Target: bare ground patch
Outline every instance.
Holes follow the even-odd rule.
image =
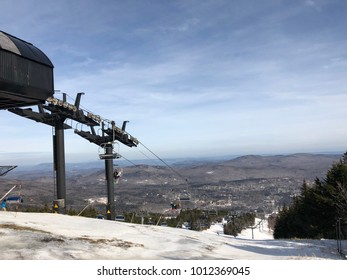
[[[126,249],[133,247],[144,247],[144,245],[142,244],[134,243],[127,241],[116,239],[95,239],[88,237],[80,237],[78,238],[74,238],[74,240],[76,240],[88,242],[92,244],[100,244],[109,245]]]
[[[51,232],[48,232],[43,230],[37,229],[27,226],[23,226],[10,223],[5,224],[0,224],[0,229],[7,229],[19,231],[28,231],[48,235],[39,240],[45,243],[55,242],[62,243],[68,240],[71,241],[81,241],[86,242],[90,244],[97,245],[97,244],[108,245],[120,248],[127,249],[133,247],[144,247],[144,244],[133,243],[128,241],[120,240],[115,238],[111,239],[106,239],[102,238],[94,239],[90,237],[86,236],[74,238],[67,238],[60,236],[53,236]],[[0,234],[1,236],[1,231]]]
[[[26,226],[22,226],[15,224],[7,223],[9,224],[0,224],[0,228],[7,229],[9,229],[21,231],[29,231],[33,232],[42,233],[50,234],[50,232],[45,231],[41,230]]]

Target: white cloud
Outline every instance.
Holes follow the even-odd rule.
[[[305,5],[306,5],[313,8],[318,11],[322,10],[321,9],[321,1],[313,0],[305,0]]]
[[[76,92],[85,92],[81,104],[85,108],[108,119],[114,119],[119,125],[124,120],[130,120],[129,129],[133,135],[148,140],[148,144],[163,151],[179,150],[183,153],[209,149],[212,153],[220,149],[212,144],[217,139],[222,139],[226,151],[237,150],[241,147],[259,147],[259,154],[282,142],[279,148],[291,150],[309,148],[307,141],[298,137],[298,133],[308,133],[317,139],[321,139],[322,148],[340,148],[344,145],[340,139],[345,135],[338,127],[343,127],[347,85],[345,81],[346,45],[342,30],[346,20],[335,9],[335,4],[324,3],[331,9],[322,9],[319,14],[302,5],[267,2],[251,5],[245,2],[232,4],[228,1],[193,2],[181,1],[172,3],[162,2],[149,6],[144,2],[133,4],[110,1],[96,7],[94,1],[85,1],[83,5],[71,1],[44,3],[37,9],[28,14],[19,4],[14,8],[20,17],[15,22],[8,15],[13,14],[12,2],[6,1],[2,7],[4,16],[0,21],[4,28],[21,38],[29,40],[48,54],[55,66],[55,87],[75,98]],[[13,115],[8,123],[3,119],[0,123],[12,138],[6,138],[6,146],[13,142],[18,149],[51,150],[51,135],[43,125]],[[67,131],[67,151],[89,152],[91,144]],[[20,145],[21,135],[41,135],[38,139],[32,136],[26,140],[28,144],[25,148]],[[324,5],[316,1],[306,1],[306,6]],[[34,3],[29,1],[22,1],[24,9]],[[326,22],[327,17],[336,19],[336,24]],[[15,126],[21,126],[21,132],[15,130]],[[315,145],[319,150],[319,140]]]

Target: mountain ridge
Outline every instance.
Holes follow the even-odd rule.
[[[123,169],[122,176],[115,185],[115,198],[118,211],[132,211],[144,208],[159,212],[167,210],[170,205],[170,201],[177,199],[181,193],[191,193],[191,200],[183,207],[209,209],[221,207],[231,207],[247,211],[257,209],[268,213],[281,206],[290,203],[292,196],[299,194],[302,182],[312,183],[317,178],[323,178],[332,164],[340,159],[342,155],[310,154],[292,154],[288,155],[266,156],[247,155],[228,160],[216,161],[200,160],[188,165],[186,162],[168,167],[164,165],[133,165],[121,167]],[[66,189],[67,197],[66,204],[72,207],[83,208],[89,198],[95,198],[107,197],[104,166],[102,164],[97,167],[85,165],[83,169],[77,165],[66,164]],[[54,174],[51,168],[44,171],[41,167],[37,170],[15,170],[0,179],[0,193],[6,193],[10,184],[23,184],[22,193],[30,199],[24,199],[32,204],[51,204],[54,198]]]

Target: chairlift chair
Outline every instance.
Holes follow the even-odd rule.
[[[182,201],[189,201],[191,198],[191,196],[189,192],[187,191],[185,191],[181,193],[179,197],[179,200]]]
[[[14,185],[9,191],[2,196],[0,200],[1,202],[1,208],[4,210],[6,210],[6,205],[9,204],[17,204],[17,207],[19,203],[23,203],[23,198],[20,194],[20,190],[18,193],[18,195],[11,195],[10,197],[10,194],[14,189],[18,187],[20,189],[21,189],[21,185]]]
[[[186,179],[186,187],[180,195],[180,198],[179,196],[180,201],[190,201],[191,196],[189,190],[188,183],[188,179]]]
[[[102,160],[113,159],[117,159],[121,158],[121,155],[120,154],[116,152],[110,153],[106,153],[106,149],[105,148],[107,143],[106,143],[99,145],[99,152],[98,150],[99,156],[99,158]],[[105,152],[101,152],[101,149],[105,150],[103,151]]]
[[[122,157],[117,153],[113,153],[111,154],[99,154],[99,158],[102,160],[113,159],[118,159]]]
[[[6,211],[6,199],[2,200],[2,201],[0,205],[1,209]]]
[[[208,213],[210,216],[217,216],[218,212],[217,214],[217,210],[209,210]]]
[[[10,204],[15,203],[23,203],[23,197],[19,195],[17,196],[10,196],[6,198],[6,202]]]
[[[179,199],[181,200],[179,201],[190,201],[190,195],[181,195]]]
[[[125,216],[123,215],[116,215],[115,220],[116,221],[120,221],[124,222],[125,220]]]
[[[174,201],[173,200],[170,204],[172,210],[176,210],[180,208],[180,204],[178,202]]]
[[[114,181],[117,185],[119,181],[119,180],[122,175],[122,169],[120,168],[115,168],[113,172],[113,175]]]
[[[122,169],[118,168],[115,168],[113,174],[114,179],[117,180],[122,176]]]

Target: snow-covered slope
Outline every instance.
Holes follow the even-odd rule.
[[[254,229],[254,239],[252,239],[250,230],[245,231],[238,238],[223,235],[221,225],[214,225],[208,231],[198,232],[174,228],[145,225],[138,225],[119,222],[72,216],[43,213],[0,212],[0,259],[6,260],[27,259],[31,260],[44,259],[76,259],[81,260],[86,259],[95,260],[99,259],[108,260],[125,259],[129,260],[164,259],[219,259],[243,259],[254,260],[285,259],[340,259],[336,247],[336,241],[332,240],[273,240],[267,229]],[[345,249],[347,244],[343,243]]]

